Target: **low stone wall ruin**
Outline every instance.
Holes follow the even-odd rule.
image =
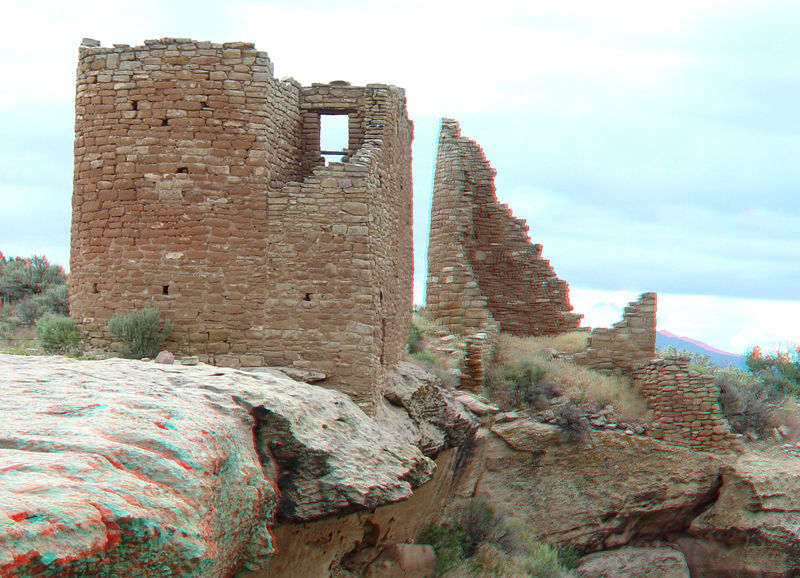
[[[653,360],[634,368],[632,372],[633,386],[644,398],[648,407],[654,414],[653,424],[648,431],[648,436],[697,450],[715,450],[736,449],[740,446],[739,436],[731,433],[729,425],[722,415],[719,403],[720,392],[713,378],[688,369],[690,358],[676,356]]]
[[[650,361],[655,355],[657,293],[642,293],[635,302],[630,302],[624,310],[623,319],[609,328],[596,328],[591,332],[588,349],[571,357],[574,362],[604,374],[619,373],[629,374],[634,366]]]

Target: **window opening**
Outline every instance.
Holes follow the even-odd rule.
[[[335,161],[341,161],[341,157],[345,156],[349,154],[349,114],[320,114],[320,147],[322,155],[334,157]]]
[[[177,171],[178,174],[187,174],[188,172],[188,168],[186,167],[179,167]]]
[[[163,286],[162,287],[162,294],[164,295],[168,295],[169,293],[169,286],[167,285]]]

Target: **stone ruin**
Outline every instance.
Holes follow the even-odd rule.
[[[395,364],[406,347],[412,304],[412,216],[411,143],[413,130],[402,89],[381,83],[357,87],[341,81],[304,87],[291,78],[276,79],[268,55],[245,41],[220,44],[181,38],[163,38],[135,46],[101,47],[98,41],[85,39],[81,46],[77,73],[73,209],[71,239],[70,307],[94,346],[112,346],[106,323],[115,315],[153,305],[176,325],[166,345],[173,352],[224,366],[283,365],[326,372],[327,384],[350,395],[369,413],[383,386],[385,369]],[[320,118],[325,115],[347,115],[349,143],[338,162],[326,162],[320,147]]]
[[[494,184],[495,170],[491,168],[481,148],[474,141],[461,136],[458,123],[451,119],[442,119],[438,145],[432,199],[428,253],[428,272],[426,290],[426,309],[433,320],[453,332],[474,331],[484,326],[521,336],[549,335],[579,330],[582,315],[571,312],[567,283],[558,278],[547,260],[541,257],[541,245],[531,243],[525,221],[514,218],[508,206],[498,202]]]
[[[655,357],[657,293],[644,293],[624,308],[622,320],[616,323],[610,328],[596,328],[590,333],[589,346],[586,351],[571,356],[572,361],[604,374],[620,373],[629,374],[636,365],[649,362]]]
[[[467,332],[461,382],[462,389],[480,392],[483,386],[483,368],[491,351],[492,336],[498,331],[524,336],[552,335],[579,330],[582,315],[571,312],[567,283],[558,278],[547,260],[541,258],[541,245],[531,243],[525,221],[513,217],[507,205],[498,202],[493,181],[495,174],[477,143],[461,135],[458,122],[443,118],[438,145],[432,200],[426,293],[426,309],[433,320],[453,333]],[[596,328],[588,335],[588,348],[584,352],[559,357],[604,374],[628,375],[632,378],[634,388],[641,393],[654,418],[652,435],[668,442],[703,450],[726,449],[738,443],[721,414],[718,400],[719,392],[711,379],[688,370],[684,359],[655,359],[657,293],[644,293],[624,309],[622,320],[607,328]]]

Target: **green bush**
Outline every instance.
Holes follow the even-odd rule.
[[[437,557],[436,570],[435,568],[434,577],[440,577],[459,564],[464,557],[464,553],[466,538],[463,531],[452,529],[432,523],[424,532],[419,543],[427,544],[433,547]]]
[[[83,338],[75,329],[75,321],[67,317],[48,313],[41,317],[36,323],[36,337],[40,347],[47,354],[64,354],[81,355],[83,351]]]
[[[38,295],[27,297],[17,302],[13,305],[6,306],[11,309],[11,314],[17,325],[29,327],[35,325],[38,320],[48,312],[47,304]]]
[[[124,357],[138,359],[147,357],[152,358],[158,354],[160,346],[171,332],[173,328],[171,321],[167,320],[162,324],[159,310],[155,308],[147,308],[140,310],[135,310],[128,314],[112,318],[107,327],[114,337],[126,344],[119,352]]]
[[[410,327],[408,350],[409,354],[415,354],[421,351],[424,345],[424,334],[422,329],[413,320]]]
[[[0,277],[0,299],[6,303],[13,303],[35,295],[41,294],[53,286],[66,284],[66,273],[61,266],[51,264],[47,258],[34,255],[30,258],[13,258],[5,262]]]
[[[49,312],[61,316],[69,316],[69,301],[68,286],[65,284],[51,286],[42,293],[34,298],[44,305],[45,309]]]

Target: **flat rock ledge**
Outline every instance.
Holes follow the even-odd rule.
[[[416,449],[377,427],[346,395],[294,381],[277,371],[255,375],[238,370],[204,365],[182,366],[123,360],[79,361],[58,357],[0,356],[0,552],[0,575],[12,577],[99,575],[155,578],[176,576],[212,578],[234,575],[236,570],[261,570],[275,549],[270,529],[276,515],[300,521],[385,504],[411,497],[412,489],[431,478],[435,465]]]

